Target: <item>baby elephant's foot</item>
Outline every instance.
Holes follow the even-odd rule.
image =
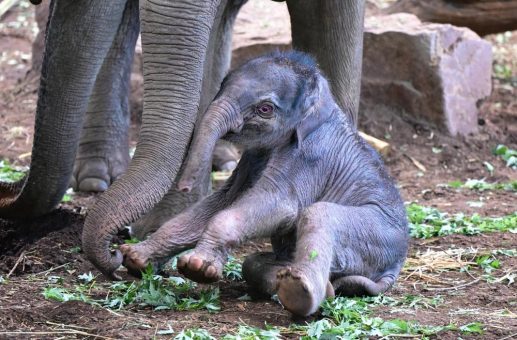
[[[208,257],[204,254],[192,252],[182,256],[178,260],[177,265],[178,271],[186,277],[198,283],[212,283],[222,279],[222,271],[223,263],[216,260],[208,260]]]
[[[280,270],[277,273],[277,295],[283,306],[292,313],[299,316],[308,316],[316,312],[324,297],[334,297],[334,291],[330,282],[327,282],[326,287],[317,287],[308,279],[306,275],[299,270],[288,267]],[[323,288],[326,292],[320,292]]]
[[[141,272],[146,269],[146,268],[150,262],[148,255],[141,249],[142,247],[137,244],[129,245],[131,244],[124,244],[120,246],[120,250],[123,255],[123,264],[131,275],[137,277],[141,277]]]

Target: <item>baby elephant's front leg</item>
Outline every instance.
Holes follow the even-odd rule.
[[[181,257],[178,261],[178,270],[193,281],[206,283],[218,281],[222,276],[222,270],[230,249],[237,246],[246,240],[258,237],[268,237],[277,232],[280,225],[289,225],[288,221],[293,219],[296,215],[296,207],[290,200],[279,198],[279,195],[264,195],[249,195],[242,198],[233,204],[231,208],[221,211],[210,221],[201,238],[192,252]]]
[[[132,275],[139,277],[141,271],[151,264],[155,267],[159,266],[165,262],[171,257],[187,249],[194,247],[201,235],[210,218],[227,205],[223,192],[217,192],[197,203],[165,223],[145,241],[132,245],[128,244],[122,245],[120,249],[124,257],[124,265]]]

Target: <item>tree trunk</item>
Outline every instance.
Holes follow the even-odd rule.
[[[400,12],[405,12],[414,14],[424,21],[440,23],[448,23],[457,26],[463,26],[471,29],[480,35],[484,35],[517,29],[517,0],[434,0],[430,1],[426,0],[400,0],[386,9],[383,13],[390,14]]]

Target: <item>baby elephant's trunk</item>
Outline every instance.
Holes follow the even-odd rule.
[[[201,121],[200,125],[196,127],[193,140],[188,155],[187,161],[180,178],[178,182],[178,190],[185,192],[190,192],[197,181],[201,179],[202,175],[207,167],[211,166],[211,159],[217,140],[229,132],[240,132],[243,120],[239,110],[237,104],[230,100],[222,99],[218,99],[210,105]]]

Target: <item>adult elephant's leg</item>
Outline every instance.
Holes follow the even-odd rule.
[[[88,258],[106,275],[115,277],[114,272],[122,262],[122,255],[117,251],[114,257],[108,248],[114,235],[122,228],[150,210],[167,193],[178,173],[191,138],[199,106],[204,64],[210,37],[220,0],[155,0],[140,2],[140,11],[143,55],[144,91],[144,109],[139,141],[133,158],[126,172],[102,195],[87,216],[83,231],[83,249]]]
[[[199,121],[216,94],[224,77],[229,69],[231,60],[231,44],[233,24],[240,8],[246,1],[244,0],[222,0],[218,9],[213,28],[210,37],[204,64],[200,103],[197,116]],[[193,188],[192,192],[186,193],[179,192],[174,184],[170,189],[163,199],[146,215],[132,225],[132,233],[138,238],[143,239],[145,235],[153,232],[166,222],[189,206],[197,201],[209,192],[210,182],[209,172],[204,173],[204,180],[200,181],[198,185]]]
[[[321,68],[329,79],[334,97],[345,113],[350,114],[350,118],[357,126],[357,115],[359,104],[362,57],[364,9],[364,0],[286,0],[291,18],[292,37],[294,48],[310,53],[316,57]]]
[[[46,39],[46,46],[42,69],[36,116],[34,141],[30,171],[23,185],[13,184],[6,195],[0,193],[0,217],[28,217],[41,215],[53,209],[61,199],[69,184],[84,115],[96,76],[109,49],[121,20],[126,0],[109,1],[95,0],[68,1],[56,0],[51,3],[51,15],[48,25]]]
[[[109,185],[125,171],[129,162],[129,144],[128,137],[130,117],[128,97],[132,61],[139,28],[138,0],[129,0],[125,11],[124,16],[112,45],[97,77],[87,110],[81,138],[79,144],[78,153],[74,167],[73,180],[73,186],[76,191],[91,191],[96,192],[105,191]]]

